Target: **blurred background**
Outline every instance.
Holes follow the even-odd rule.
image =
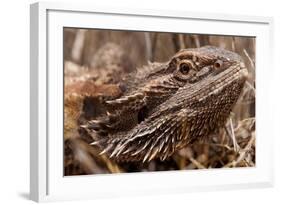
[[[64,167],[65,175],[97,174],[148,171],[158,171],[215,168],[244,167],[255,166],[255,37],[227,36],[146,32],[141,32],[64,28],[64,89],[65,93],[64,100]],[[102,95],[108,97],[118,96],[121,92],[115,87],[119,80],[125,75],[134,71],[151,62],[167,62],[178,50],[186,48],[196,48],[207,45],[224,48],[237,53],[243,58],[249,72],[249,77],[240,98],[224,128],[219,130],[203,142],[198,142],[179,151],[165,161],[155,160],[148,163],[118,163],[103,155],[99,155],[100,149],[89,145],[90,139],[83,137],[79,131],[79,124],[94,118],[100,114],[98,96]]]

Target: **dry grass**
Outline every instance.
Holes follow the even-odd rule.
[[[130,32],[70,29],[64,29],[65,88],[65,106],[64,110],[65,120],[64,125],[65,155],[64,166],[66,175],[113,173],[149,171],[180,170],[192,169],[246,167],[255,166],[255,38],[223,36],[176,34],[164,33]],[[211,45],[221,47],[236,52],[242,56],[250,74],[240,98],[224,128],[219,130],[204,141],[199,142],[182,149],[165,161],[155,160],[148,163],[116,163],[104,155],[100,155],[98,149],[89,145],[89,139],[83,137],[78,131],[78,124],[87,119],[87,111],[99,115],[97,110],[87,110],[81,118],[81,110],[85,109],[87,103],[96,103],[95,99],[101,96],[117,96],[121,94],[114,88],[117,81],[126,73],[133,71],[136,67],[140,67],[150,61],[166,61],[181,48],[199,47],[205,45]],[[81,94],[94,96],[85,99],[80,97]]]

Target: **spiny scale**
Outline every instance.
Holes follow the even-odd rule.
[[[106,154],[111,158],[118,161],[141,161],[145,162],[157,158],[164,160],[170,156],[177,150],[199,139],[206,137],[216,129],[224,124],[240,94],[247,76],[247,71],[240,56],[235,53],[222,49],[209,46],[199,48],[182,50],[177,53],[166,63],[152,63],[137,72],[126,77],[122,84],[126,88],[123,94],[120,98],[105,102],[108,111],[102,116],[82,126],[93,138],[93,146],[99,146],[101,150],[101,154]]]

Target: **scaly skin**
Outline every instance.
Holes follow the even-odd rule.
[[[248,73],[240,56],[235,53],[222,49],[209,46],[200,48],[180,50],[169,62],[162,64],[152,64],[135,74],[128,77],[120,84],[124,91],[123,95],[116,99],[106,101],[105,105],[108,111],[106,114],[81,126],[92,137],[93,141],[92,145],[99,146],[102,151],[101,154],[105,154],[118,161],[149,161],[156,158],[164,160],[171,156],[174,152],[195,141],[207,137],[216,129],[223,126],[238,98],[244,85]]]

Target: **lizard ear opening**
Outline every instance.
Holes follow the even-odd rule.
[[[145,120],[145,119],[148,115],[148,108],[145,106],[141,108],[138,113],[138,123],[139,123]]]

